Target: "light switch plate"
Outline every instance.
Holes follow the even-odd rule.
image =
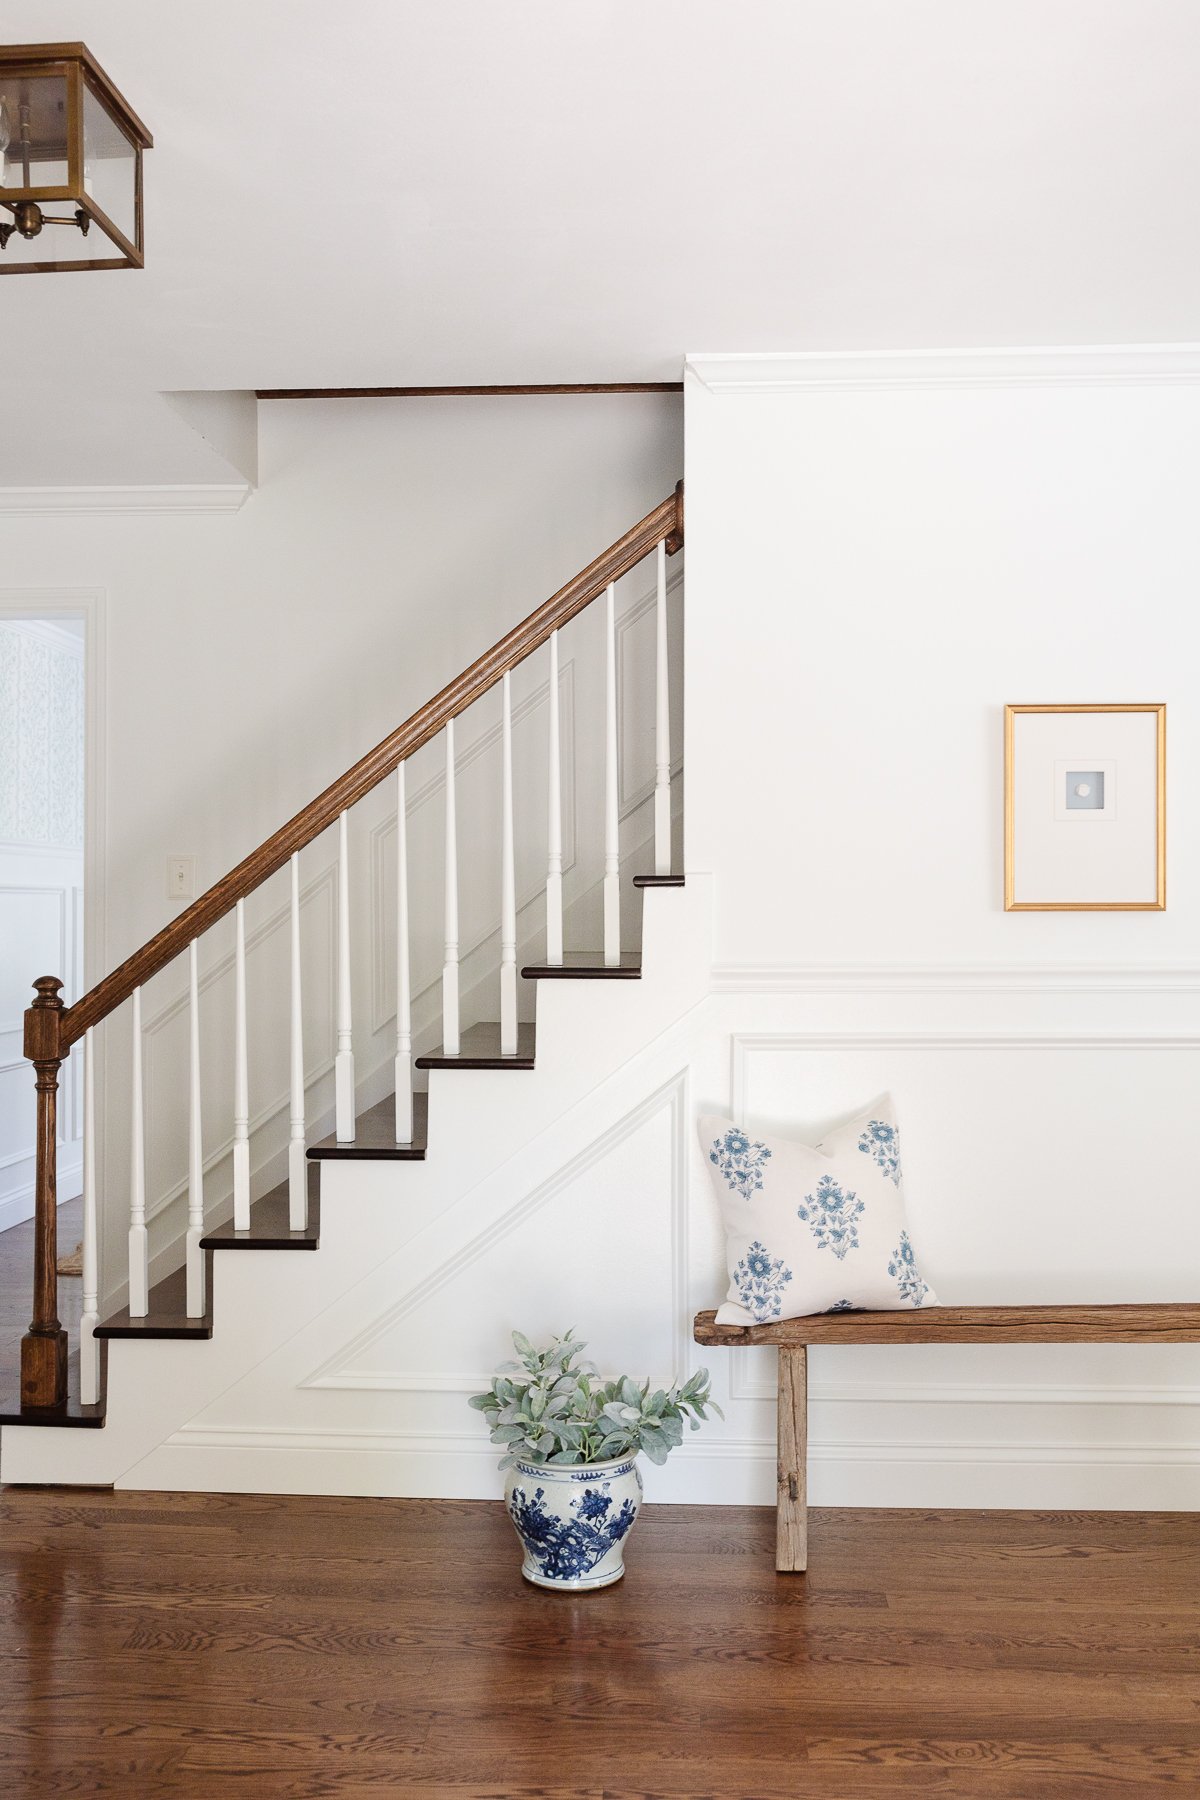
[[[167,858],[167,897],[174,900],[192,900],[195,896],[195,856],[172,855]]]

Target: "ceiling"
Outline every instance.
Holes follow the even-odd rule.
[[[20,403],[23,433],[3,433],[0,483],[229,479],[228,468],[160,394],[175,390],[675,379],[685,351],[1186,341],[1200,336],[1200,9],[1193,0],[465,0],[211,0],[185,7],[149,0],[5,0],[5,42],[83,38],[156,137],[146,161],[146,271],[0,278],[5,397]]]

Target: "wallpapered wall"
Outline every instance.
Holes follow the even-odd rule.
[[[82,641],[61,626],[24,622],[0,622],[0,844],[81,849],[83,841],[83,740],[84,718]]]

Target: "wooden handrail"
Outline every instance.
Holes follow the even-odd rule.
[[[184,950],[257,887],[434,736],[599,595],[613,582],[637,565],[661,541],[671,555],[682,547],[684,527],[683,483],[674,492],[443,689],[175,919],[58,1017],[58,1056]]]

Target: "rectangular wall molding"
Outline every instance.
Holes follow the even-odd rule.
[[[655,779],[653,743],[649,743],[647,756],[641,759],[645,766],[645,774],[637,774],[637,756],[631,756],[628,725],[628,679],[618,679],[617,699],[618,715],[618,795],[619,817],[624,820],[654,796]],[[654,585],[644,589],[621,613],[616,623],[618,670],[624,675],[626,648],[632,633],[643,620],[655,618],[658,588]],[[684,573],[682,567],[672,566],[667,583],[668,622],[682,604]],[[673,718],[671,772],[673,780],[683,771],[682,732]],[[682,677],[682,657],[672,656],[670,663],[674,684],[673,693],[677,706],[681,700],[678,685]]]
[[[297,1384],[302,1389],[316,1388],[468,1395],[488,1385],[490,1377],[458,1372],[416,1373],[371,1368],[371,1348],[383,1339],[412,1312],[515,1231],[666,1107],[670,1115],[671,1177],[669,1237],[671,1248],[671,1318],[676,1321],[675,1382],[684,1380],[692,1359],[688,1279],[689,1261],[688,1164],[691,1130],[688,1071],[683,1069],[571,1159],[456,1252],[419,1274],[386,1312]]]
[[[920,1406],[1023,1406],[1029,1404],[1054,1407],[1100,1406],[1105,1407],[1192,1407],[1200,1404],[1200,1387],[1193,1385],[1064,1383],[879,1383],[809,1383],[809,1403]],[[776,1403],[776,1382],[754,1378],[747,1372],[744,1346],[732,1371],[729,1392],[731,1400]]]
[[[309,879],[301,889],[302,918],[320,899],[326,899],[324,940],[313,946],[311,930],[307,947],[310,968],[324,963],[329,995],[335,992],[336,964],[335,897],[338,866],[332,862]],[[253,954],[280,932],[290,927],[290,903],[285,903],[261,920],[246,936],[247,963],[252,966]],[[144,1025],[144,1038],[148,1051],[158,1037],[189,1008],[189,997],[186,988],[156,1011]],[[321,1055],[314,1056],[311,1042],[305,1074],[305,1092],[310,1092],[333,1071],[333,1032],[331,1024]],[[251,1141],[258,1131],[289,1110],[290,1094],[286,1087],[258,1106],[250,1120]],[[232,948],[207,966],[199,981],[201,999],[234,974],[234,953]],[[229,1118],[229,1126],[205,1152],[203,1167],[205,1178],[231,1156],[233,1142],[231,1109],[227,1107],[221,1116]],[[186,1196],[188,1185],[186,1172],[154,1198],[146,1211],[149,1223]],[[213,1214],[232,1194],[232,1182],[225,1193],[206,1196],[206,1212]],[[153,1119],[154,1060],[148,1055],[148,1119]]]
[[[1099,965],[905,964],[795,964],[781,965],[714,965],[711,984],[715,992],[758,994],[765,993],[970,994],[1148,994],[1200,992],[1200,964],[1162,965],[1132,963]]]
[[[746,1059],[755,1054],[788,1051],[886,1049],[929,1051],[960,1050],[1055,1051],[1064,1049],[1138,1051],[1193,1050],[1200,1048],[1200,1032],[1178,1033],[1119,1033],[1090,1031],[1018,1033],[1005,1030],[904,1032],[871,1030],[838,1032],[818,1031],[777,1034],[734,1034],[732,1041],[733,1069],[733,1103],[736,1112],[745,1108]]]
[[[1200,1033],[1080,1032],[1015,1033],[1004,1029],[945,1031],[891,1031],[865,1029],[835,1032],[812,1030],[731,1034],[731,1105],[735,1118],[752,1117],[751,1069],[756,1057],[861,1050],[1021,1052],[1076,1050],[1086,1053],[1200,1049]],[[957,1407],[1109,1407],[1123,1410],[1194,1405],[1200,1393],[1195,1385],[1045,1382],[920,1382],[872,1384],[834,1381],[812,1386],[813,1403]],[[763,1353],[743,1346],[729,1351],[729,1396],[732,1402],[774,1403],[777,1386],[762,1373]],[[962,971],[917,971],[918,987],[904,986],[901,991],[947,991],[929,980],[932,972],[961,976]],[[879,969],[865,970],[869,991],[892,991],[879,986]],[[926,1439],[912,1440],[910,1458],[925,1461]],[[834,972],[836,980],[845,980],[847,970]],[[906,983],[914,971],[904,970],[900,979]],[[812,992],[839,991],[818,985]],[[1083,977],[1090,980],[1097,971],[1087,970]],[[817,971],[818,982],[829,971]]]
[[[394,956],[394,926],[384,902],[385,884],[394,869],[396,830],[394,811],[370,827],[371,951],[372,1029],[378,1034],[395,1019],[395,984],[390,972]],[[577,825],[575,666],[573,657],[562,658],[559,671],[560,721],[562,744],[563,872],[566,877],[576,867]],[[502,728],[498,720],[455,754],[456,781],[484,756],[499,759]],[[407,815],[410,825],[429,804],[440,799],[445,789],[445,769],[439,768],[408,796]],[[514,734],[548,704],[549,682],[544,679],[512,709]],[[494,922],[459,947],[462,965],[499,934],[498,905]],[[516,899],[519,920],[542,901],[544,872],[541,867],[535,882]],[[440,963],[427,981],[415,986],[411,998],[415,1009],[442,983]],[[413,832],[409,832],[410,884],[414,885]],[[458,802],[461,816],[465,798],[460,784]],[[428,905],[435,890],[431,888],[424,897]],[[496,789],[498,806],[500,785],[497,774]]]
[[[247,962],[255,950],[290,922],[290,902],[278,907],[246,934]],[[186,987],[146,1020],[143,1035],[150,1040],[188,1008],[189,996]],[[301,914],[319,896],[327,894],[332,902],[336,890],[337,864],[331,863],[304,884],[301,891]],[[235,961],[234,951],[230,949],[209,964],[200,976],[199,987],[201,998],[218,984],[232,975]],[[336,944],[331,930],[327,935],[331,986],[333,991]]]

